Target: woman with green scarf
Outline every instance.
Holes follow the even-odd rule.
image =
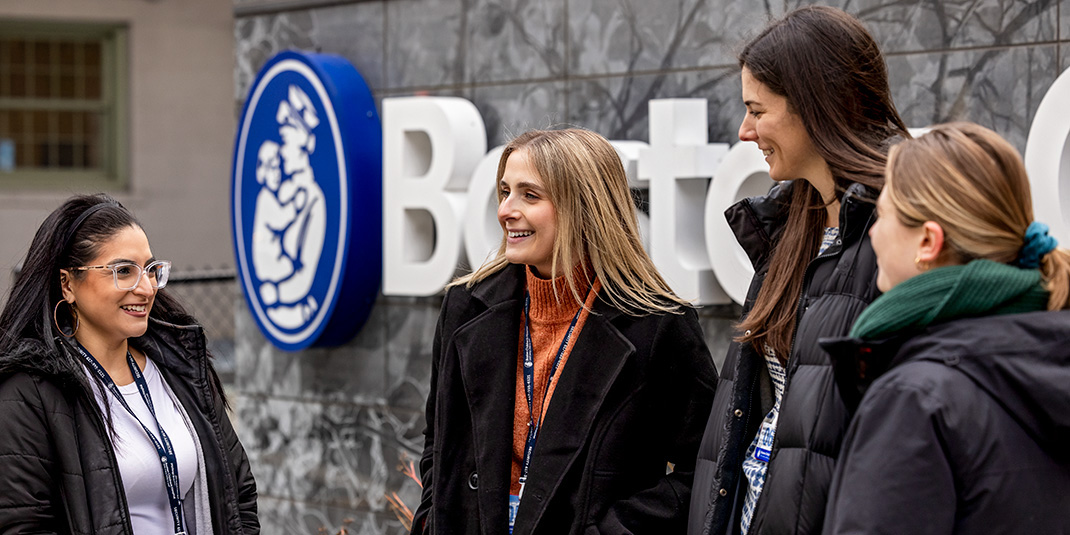
[[[831,355],[845,403],[856,411],[844,441],[831,488],[824,530],[825,534],[1070,533],[1070,310],[1070,252],[1059,248],[1043,224],[1033,221],[1029,182],[1017,150],[993,132],[971,123],[935,126],[928,134],[892,147],[886,167],[886,184],[877,202],[878,222],[869,230],[878,265],[877,286],[883,293],[857,319],[849,338],[821,342]]]

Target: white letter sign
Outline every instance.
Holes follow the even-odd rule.
[[[462,98],[407,97],[383,99],[383,191],[384,263],[382,292],[387,295],[434,295],[451,279],[462,256],[462,225],[468,181],[474,168],[486,151],[485,127],[480,114],[472,103]]]
[[[708,144],[706,99],[666,99],[649,101],[650,147],[640,151],[638,178],[650,180],[651,258],[676,295],[699,304],[727,303],[729,299],[717,283],[705,249],[704,228],[702,224],[707,186],[722,157],[727,153],[728,144]]]
[[[1036,113],[1030,130],[1024,159],[1030,181],[1035,220],[1049,225],[1051,235],[1056,237],[1062,247],[1070,246],[1070,220],[1064,207],[1070,207],[1070,68],[1058,77],[1043,99]]]

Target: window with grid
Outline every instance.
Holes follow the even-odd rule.
[[[125,146],[125,29],[111,25],[50,23],[0,20],[0,188],[49,188],[66,187],[112,189],[126,186]]]

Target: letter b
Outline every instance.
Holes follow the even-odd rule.
[[[486,134],[482,117],[470,101],[454,97],[404,97],[383,99],[383,191],[384,263],[382,292],[386,295],[434,295],[449,282],[463,256],[462,231],[468,181],[474,169],[486,151]]]

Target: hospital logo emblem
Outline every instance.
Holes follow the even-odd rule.
[[[251,310],[264,335],[280,348],[292,350],[345,343],[366,320],[377,295],[381,276],[381,127],[370,92],[355,69],[342,57],[284,51],[269,61],[261,71],[248,96],[236,139],[232,191],[232,227],[240,281]]]

